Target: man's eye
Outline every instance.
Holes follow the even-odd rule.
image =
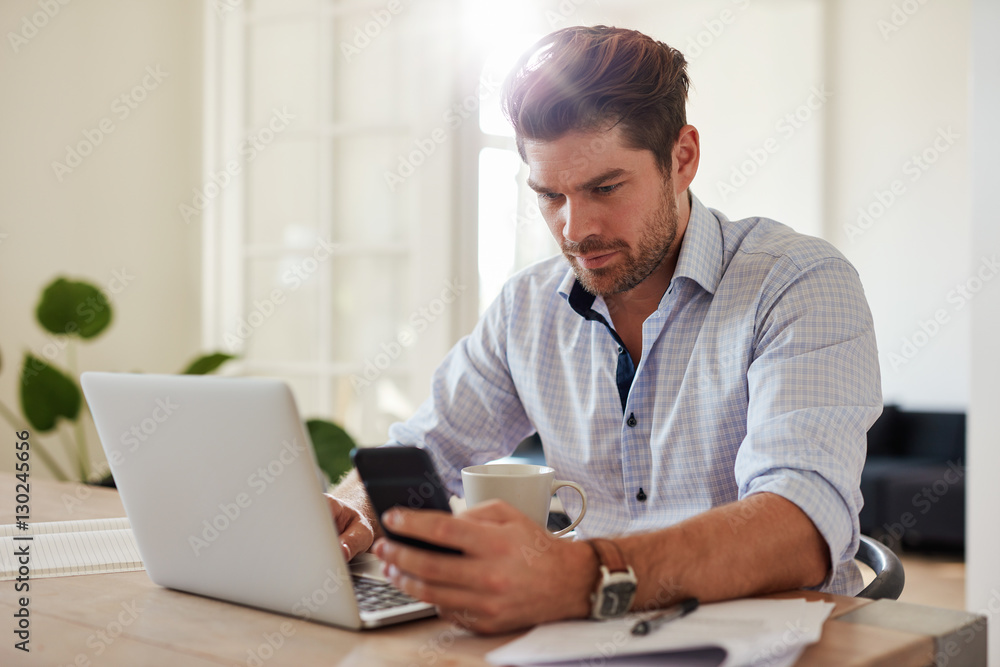
[[[539,199],[545,201],[553,201],[557,199],[561,196],[559,193],[545,192],[547,193],[539,193],[538,196]]]
[[[615,184],[611,185],[600,186],[594,189],[599,194],[609,194],[613,192],[619,188],[621,184]]]

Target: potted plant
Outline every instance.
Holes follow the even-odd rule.
[[[54,337],[42,349],[40,356],[29,351],[24,354],[20,376],[19,398],[21,415],[0,400],[0,415],[17,431],[29,430],[33,433],[52,434],[58,437],[73,467],[70,472],[64,469],[45,445],[36,438],[32,441],[33,451],[57,479],[113,483],[106,468],[96,473],[90,469],[88,445],[82,419],[87,411],[78,382],[76,348],[79,343],[91,341],[105,331],[112,322],[113,312],[110,301],[102,291],[88,282],[58,277],[44,288],[35,312],[37,323]],[[330,481],[335,482],[351,468],[349,454],[354,445],[353,439],[339,426],[327,420],[310,419],[306,423],[320,466]],[[234,356],[219,351],[195,357],[183,370],[182,374],[211,374]],[[52,363],[59,356],[65,356],[65,370]],[[0,354],[0,373],[3,369],[3,358]]]

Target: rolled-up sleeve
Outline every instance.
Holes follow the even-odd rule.
[[[483,463],[509,455],[523,439],[535,432],[526,415],[508,368],[506,352],[509,295],[505,290],[489,308],[471,334],[462,339],[448,354],[433,375],[431,395],[406,422],[394,424],[388,429],[391,443],[419,446],[428,450],[444,483],[452,494],[462,496],[461,469],[466,466]]]
[[[857,272],[845,259],[830,257],[801,268],[786,258],[777,261],[762,288],[756,320],[753,358],[747,374],[749,398],[746,435],[737,455],[735,471],[740,498],[763,492],[778,494],[795,504],[810,518],[828,545],[832,567],[820,589],[854,596],[861,583],[855,566],[851,563],[858,547],[859,527],[858,515],[863,502],[860,490],[860,478],[866,455],[866,432],[882,410],[878,359],[872,319]]]

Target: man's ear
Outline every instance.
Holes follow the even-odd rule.
[[[686,191],[697,173],[700,157],[700,142],[698,130],[693,125],[685,125],[680,131],[672,151],[672,176],[674,191],[677,196]]]

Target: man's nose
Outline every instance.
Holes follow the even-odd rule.
[[[569,201],[565,207],[562,234],[565,240],[574,243],[579,243],[590,236],[599,235],[598,223],[592,210],[583,203]]]

